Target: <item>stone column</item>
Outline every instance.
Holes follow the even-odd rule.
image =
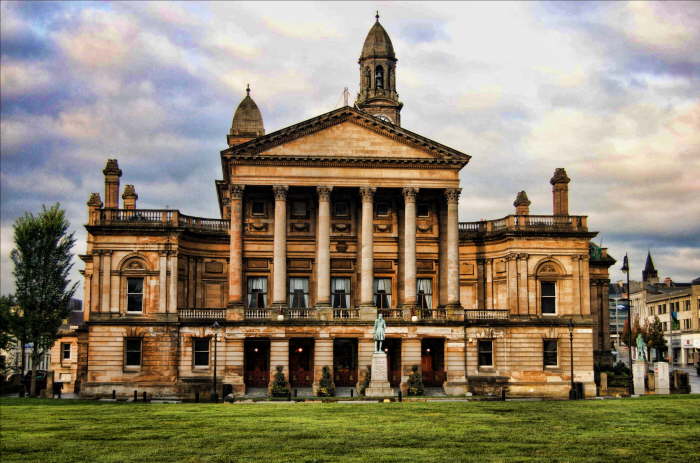
[[[362,226],[361,241],[361,284],[360,305],[369,308],[374,307],[373,294],[373,198],[377,188],[369,187],[361,187],[360,192],[362,203],[362,213],[361,222]]]
[[[325,186],[318,186],[317,190],[319,202],[318,215],[318,227],[316,257],[317,267],[317,288],[316,307],[330,307],[330,194],[333,187]]]
[[[448,308],[453,309],[457,309],[461,308],[459,297],[459,248],[458,201],[461,190],[460,188],[445,189],[445,194],[447,201],[447,268],[448,274],[447,281],[448,303]]]
[[[228,306],[240,308],[243,307],[243,253],[242,230],[242,220],[243,214],[242,209],[244,185],[231,185],[229,191],[230,195],[230,238],[229,261],[229,273]]]
[[[407,187],[403,189],[405,211],[404,212],[404,306],[408,308],[413,308],[416,304],[416,195],[419,188]]]
[[[273,189],[275,200],[274,234],[273,253],[274,257],[273,262],[274,267],[273,272],[273,306],[280,308],[285,308],[287,304],[286,277],[287,279],[286,264],[286,202],[288,186],[278,185],[274,185]]]

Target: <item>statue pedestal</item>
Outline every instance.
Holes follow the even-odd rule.
[[[395,394],[388,381],[388,367],[387,356],[385,352],[374,352],[372,356],[371,377],[369,386],[365,389],[365,397],[390,397]]]
[[[655,362],[654,365],[655,391],[656,394],[670,394],[669,373],[669,362]]]
[[[647,371],[647,362],[643,361],[635,361],[632,368],[633,376],[634,394],[640,395],[645,393],[645,378]]]

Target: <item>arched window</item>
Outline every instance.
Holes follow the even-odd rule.
[[[365,86],[367,90],[370,90],[371,86],[371,72],[369,67],[366,67],[365,72]]]
[[[387,68],[386,85],[387,90],[391,90],[392,88],[392,82],[391,80],[392,68],[390,67]]]
[[[536,273],[539,286],[538,291],[539,313],[545,315],[554,315],[559,312],[558,307],[560,301],[558,299],[559,287],[559,282],[562,278],[563,272],[560,265],[552,260],[545,260],[538,265]]]
[[[383,89],[384,87],[384,71],[382,66],[377,64],[375,72],[375,88],[379,89]]]

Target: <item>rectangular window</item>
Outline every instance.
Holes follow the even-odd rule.
[[[374,294],[375,304],[378,309],[387,309],[391,308],[391,278],[374,278]]]
[[[333,213],[334,217],[349,217],[350,213],[349,212],[349,206],[348,202],[344,201],[338,201],[333,203],[333,208],[334,206]]]
[[[252,202],[251,211],[253,216],[265,216],[265,201],[255,200],[253,201]]]
[[[555,282],[543,281],[541,283],[541,314],[556,314],[556,289]]]
[[[478,340],[478,363],[479,367],[493,367],[493,340]]]
[[[210,338],[206,337],[207,338],[193,338],[193,361],[195,367],[203,367],[209,365],[209,356]]]
[[[558,364],[557,340],[543,340],[543,363],[544,367],[556,367]]]
[[[332,308],[350,308],[350,288],[351,282],[350,278],[338,278],[331,278],[332,304]]]
[[[288,304],[291,309],[306,309],[309,305],[309,278],[289,278],[289,299]]]
[[[291,204],[291,216],[295,218],[306,218],[307,214],[307,205],[306,201],[294,200]]]
[[[691,320],[689,319],[684,319],[683,322],[683,329],[687,329],[686,330],[691,328]]]
[[[430,211],[430,205],[427,203],[418,203],[416,207],[416,216],[426,218],[424,217],[429,217]]]
[[[432,279],[428,278],[417,278],[417,304],[420,309],[432,309]]]
[[[61,356],[62,360],[69,360],[71,356],[71,347],[70,343],[61,343]]]
[[[266,308],[267,304],[267,277],[249,277],[247,280],[247,299],[248,307],[257,309],[262,308]]]
[[[125,338],[125,366],[130,367],[141,366],[142,356],[142,338]]]
[[[142,312],[143,298],[143,278],[127,278],[127,311],[132,312]]]
[[[380,202],[376,204],[375,212],[376,210],[376,215],[381,217],[388,216],[390,212],[390,207],[388,203],[384,202]]]

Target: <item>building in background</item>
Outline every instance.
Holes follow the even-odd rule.
[[[135,389],[157,395],[190,398],[211,390],[215,372],[219,393],[250,394],[268,388],[278,365],[293,388],[309,394],[318,389],[322,369],[329,366],[338,391],[359,387],[371,364],[373,320],[380,313],[387,321],[386,348],[391,386],[405,391],[412,366],[418,366],[426,386],[447,394],[462,394],[484,382],[507,382],[510,395],[564,397],[569,393],[571,377],[569,326],[572,321],[574,381],[581,383],[587,396],[595,395],[594,361],[609,362],[608,268],[614,261],[605,250],[592,244],[586,216],[569,215],[567,172],[558,167],[550,181],[554,205],[551,215],[532,215],[526,192],[517,193],[512,214],[494,220],[459,222],[460,173],[471,156],[401,127],[397,59],[390,38],[377,19],[364,41],[359,62],[360,91],[353,107],[345,106],[271,133],[265,133],[263,118],[249,91],[236,110],[221,158],[222,178],[215,181],[221,218],[188,216],[177,210],[138,209],[135,186],[126,184],[120,205],[119,191],[122,172],[116,159],[109,160],[104,170],[105,198],[94,192],[88,201],[87,250],[84,256],[85,333],[71,341],[69,372],[78,376],[84,396],[130,395]]]

